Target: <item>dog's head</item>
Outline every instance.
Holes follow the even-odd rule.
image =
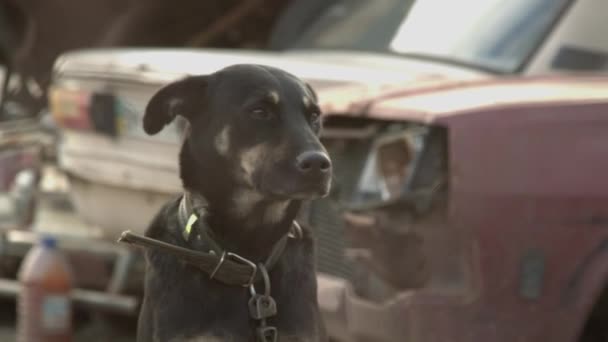
[[[318,137],[321,128],[320,111],[314,91],[305,83],[287,72],[271,67],[256,65],[234,65],[207,76],[194,76],[169,84],[158,91],[149,102],[144,117],[144,130],[149,134],[156,134],[178,114],[188,120],[190,128],[185,144],[197,165],[205,165],[206,170],[215,165],[218,173],[199,175],[212,183],[218,175],[236,187],[249,190],[266,198],[281,200],[318,198],[328,194],[331,180],[331,162]]]

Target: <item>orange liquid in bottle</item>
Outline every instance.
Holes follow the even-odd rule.
[[[69,265],[61,252],[57,249],[55,239],[48,237],[43,237],[40,242],[29,251],[24,260],[18,276],[22,286],[18,299],[17,311],[18,315],[17,330],[17,342],[65,342],[72,341],[72,314],[70,298],[70,293],[72,286],[72,275]]]

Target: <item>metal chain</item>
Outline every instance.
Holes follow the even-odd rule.
[[[262,277],[264,287],[263,291],[263,295],[258,294],[253,283],[249,286],[250,294],[249,305],[250,317],[257,322],[257,326],[255,330],[257,342],[277,342],[277,331],[276,327],[267,325],[267,318],[271,317],[276,315],[276,303],[271,296],[271,286],[268,272],[263,263],[258,264],[258,269]]]

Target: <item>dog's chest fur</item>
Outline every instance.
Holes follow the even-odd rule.
[[[208,275],[163,252],[148,250],[146,254],[148,262],[144,303],[141,311],[140,326],[141,341],[224,341],[229,342],[254,341],[255,322],[250,319],[248,311],[249,290],[243,287],[226,286],[214,280],[210,280]],[[268,324],[276,326],[279,332],[279,341],[318,341],[322,330],[317,324],[320,320],[316,298],[316,287],[313,246],[313,242],[310,233],[304,229],[304,238],[297,240],[290,240],[282,256],[270,273],[272,296],[277,301],[278,315],[268,320]],[[175,202],[163,209],[148,230],[147,235],[173,244],[185,246],[185,242],[174,233],[179,229],[176,212],[178,207]]]

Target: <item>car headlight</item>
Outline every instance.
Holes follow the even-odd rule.
[[[406,192],[418,157],[422,149],[424,139],[428,131],[425,127],[414,126],[395,132],[391,132],[380,136],[374,140],[355,193],[354,203],[363,205],[372,202],[385,202],[398,199]]]

